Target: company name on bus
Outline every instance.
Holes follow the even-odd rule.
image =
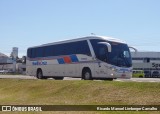
[[[152,67],[156,67],[154,68],[160,67],[160,64],[156,63],[152,63]]]
[[[47,65],[47,62],[45,61],[36,61],[32,62],[32,65]]]

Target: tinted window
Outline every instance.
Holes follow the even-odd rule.
[[[32,58],[35,58],[37,53],[36,50],[38,49],[35,48],[31,50],[31,54]]]
[[[103,59],[99,58],[99,52],[101,47],[99,43],[98,45],[98,42],[107,42],[111,44],[112,50],[112,51],[108,53],[106,48],[106,53],[103,57],[106,57],[107,62],[110,64],[115,65],[121,67],[131,67],[132,65],[131,57],[129,49],[127,45],[127,44],[113,42],[102,40],[92,39],[94,40],[90,40],[92,45],[97,58],[101,60]],[[107,49],[107,46],[105,46],[106,47]]]
[[[97,56],[97,58],[101,60],[102,61],[107,62],[107,47],[104,45],[99,45]]]
[[[149,63],[150,62],[150,58],[144,58],[144,61],[145,63]]]
[[[37,53],[36,57],[43,57],[44,55],[44,49],[41,47],[36,49]]]
[[[27,57],[31,57],[31,49],[28,49],[27,52]]]
[[[98,59],[99,53],[99,47],[98,49],[99,45],[98,42],[106,42],[103,40],[92,39],[94,40],[90,40],[95,53],[95,54]]]
[[[108,50],[107,46],[106,46],[102,44],[98,44],[98,42],[107,42],[105,40],[94,39],[90,40],[96,56],[99,60],[106,62],[108,61]]]
[[[89,47],[87,41],[79,41],[77,42],[67,43],[54,45],[41,47],[36,48],[28,49],[27,53],[28,57],[32,58],[41,57],[56,56],[64,55],[79,54],[84,54],[89,56],[91,55]]]
[[[54,47],[54,56],[64,55],[79,54],[91,55],[87,41],[78,41],[80,42],[66,43],[52,46]]]
[[[43,47],[40,47],[44,49],[44,53],[43,57],[53,56],[54,50],[53,46],[47,46]]]

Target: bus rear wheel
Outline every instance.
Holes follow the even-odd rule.
[[[40,68],[37,72],[37,78],[39,79],[43,79],[43,73],[41,69]]]
[[[92,80],[92,78],[91,71],[88,69],[84,69],[82,73],[82,79],[87,80]]]

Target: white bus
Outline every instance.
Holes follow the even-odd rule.
[[[96,36],[88,36],[86,37],[69,40],[56,42],[42,45],[28,48],[27,53],[26,67],[26,71],[27,75],[34,76],[35,76],[39,79],[45,79],[51,77],[57,79],[63,79],[64,77],[68,77],[81,78],[85,80],[98,79],[104,79],[112,80],[116,78],[131,78],[132,76],[132,61],[130,51],[128,45],[124,42],[118,39],[108,37]]]

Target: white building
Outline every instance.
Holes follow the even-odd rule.
[[[8,56],[2,53],[0,53],[0,64],[5,63],[7,63],[8,57]]]
[[[132,52],[131,54],[132,56],[133,70],[144,70],[145,74],[145,77],[160,77],[160,52]]]
[[[11,59],[12,58],[10,58],[6,55],[2,53],[0,53],[0,70],[13,70],[13,63]]]
[[[17,62],[18,58],[17,60],[18,56],[18,48],[16,47],[14,47],[12,48],[11,57],[9,57],[6,55],[2,53],[0,53],[0,71],[2,71],[3,73],[4,70],[8,72],[14,72],[15,73],[16,72],[25,74],[25,70],[26,66],[25,64],[21,62]]]

